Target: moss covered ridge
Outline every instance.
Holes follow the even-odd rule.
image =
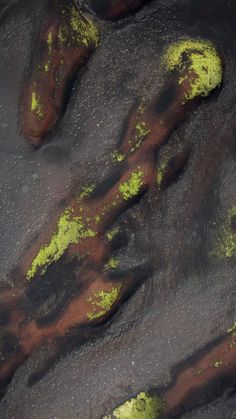
[[[162,185],[163,179],[164,181],[165,174],[168,164],[169,161],[167,156],[164,156],[159,163],[157,170],[157,172],[156,181],[159,188],[160,189]]]
[[[118,227],[114,227],[114,228],[110,230],[106,233],[106,237],[108,241],[112,241],[119,233],[119,229]]]
[[[116,286],[118,287],[114,287],[109,291],[100,291],[96,292],[93,296],[88,299],[87,301],[91,303],[93,308],[92,311],[87,314],[88,319],[91,321],[97,319],[101,317],[110,311],[112,307],[117,300],[120,292],[121,286]]]
[[[88,47],[92,45],[95,47],[97,47],[99,43],[99,32],[97,27],[91,19],[73,6],[63,8],[61,12],[63,17],[61,25],[59,26],[58,35],[58,41],[60,45],[71,46],[71,44],[76,47],[77,46],[83,46]]]
[[[191,39],[183,39],[171,45],[167,50],[165,56],[165,63],[169,71],[177,70],[186,75],[179,77],[179,84],[182,84],[186,79],[190,79],[190,90],[186,95],[186,99],[190,100],[196,97],[201,96],[205,97],[209,95],[211,91],[220,86],[222,81],[223,72],[222,67],[222,63],[218,53],[213,43],[207,40]],[[185,73],[189,73],[189,76]]]
[[[122,183],[119,187],[119,191],[125,200],[129,200],[131,198],[135,197],[140,191],[143,185],[143,180],[144,174],[138,167],[138,169],[132,172],[130,178],[127,182]]]
[[[230,208],[227,215],[225,220],[219,232],[217,240],[218,244],[216,252],[217,255],[220,259],[229,258],[236,256],[236,233],[232,227],[232,221],[235,217],[236,219],[236,206]]]
[[[116,408],[112,413],[112,415],[104,416],[103,419],[110,419],[114,418],[119,419],[157,419],[162,412],[163,412],[165,408],[165,404],[162,399],[157,396],[151,396],[145,392],[141,392],[136,398],[133,398],[127,401],[122,405]]]
[[[94,189],[94,185],[90,185],[83,188],[78,198],[78,203],[80,206],[80,211],[81,215],[77,216],[74,215],[74,210],[69,207],[63,212],[58,221],[56,227],[55,232],[48,243],[39,250],[29,269],[26,274],[26,279],[31,280],[38,272],[41,276],[45,273],[49,265],[58,261],[70,245],[75,244],[79,244],[83,239],[92,238],[97,235],[97,231],[94,225],[100,222],[102,218],[113,208],[117,205],[117,201],[113,199],[112,204],[104,208],[102,214],[97,214],[91,217],[89,213],[89,208],[82,206],[82,201],[90,195]],[[143,185],[143,180],[144,174],[138,166],[137,170],[134,170],[127,181],[120,184],[119,189],[120,196],[116,195],[120,199],[128,200],[138,195]],[[118,266],[118,262],[115,258],[111,258],[105,267],[105,269],[116,269]]]
[[[33,261],[31,266],[26,275],[28,280],[32,279],[39,270],[41,274],[45,273],[46,269],[50,264],[59,260],[70,244],[74,244],[79,243],[82,239],[91,237],[95,237],[96,232],[91,229],[88,225],[84,223],[82,216],[76,217],[73,216],[73,211],[69,208],[64,211],[57,224],[56,232],[51,238],[50,242],[45,246],[40,249],[36,257]]]
[[[116,258],[112,257],[112,259],[111,257],[105,266],[105,269],[117,269],[119,265],[119,260]]]
[[[40,119],[42,119],[44,117],[44,113],[43,106],[41,102],[41,98],[39,94],[35,91],[32,92],[31,101],[31,111],[36,114],[36,116]]]

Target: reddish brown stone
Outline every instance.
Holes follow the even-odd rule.
[[[76,75],[78,71],[85,63],[87,59],[97,45],[98,41],[98,35],[97,30],[93,22],[74,7],[61,0],[55,0],[49,3],[49,14],[47,22],[40,32],[37,45],[30,77],[25,83],[20,104],[20,132],[32,146],[39,146],[52,131],[64,112],[71,90]]]
[[[116,164],[114,168],[119,167],[119,175],[114,177],[114,182],[105,189],[101,190],[99,185],[95,188],[94,192],[80,202],[77,196],[66,203],[65,208],[70,208],[75,218],[81,216],[81,205],[83,205],[83,219],[90,220],[89,227],[97,234],[93,237],[86,237],[77,244],[70,245],[63,256],[64,263],[69,263],[78,255],[84,259],[84,267],[72,267],[71,274],[66,268],[68,288],[69,286],[68,275],[71,275],[71,282],[74,283],[73,293],[69,300],[59,312],[55,314],[51,320],[45,324],[39,323],[33,312],[29,317],[24,302],[31,284],[26,278],[27,273],[39,251],[42,247],[49,243],[61,214],[61,208],[57,213],[23,257],[20,268],[22,274],[18,281],[19,287],[17,294],[9,292],[7,301],[11,300],[11,309],[10,318],[5,328],[6,332],[16,337],[19,343],[17,354],[4,360],[0,368],[0,378],[3,382],[11,375],[15,368],[36,349],[46,342],[56,342],[74,328],[91,323],[99,323],[111,315],[110,311],[97,319],[89,321],[87,314],[91,308],[91,304],[88,300],[91,292],[109,290],[114,286],[114,282],[104,270],[104,265],[109,259],[110,247],[105,238],[105,234],[119,214],[134,204],[139,196],[155,185],[156,181],[156,161],[158,149],[166,142],[173,131],[187,116],[190,108],[195,100],[186,103],[185,99],[190,87],[188,79],[180,85],[177,80],[167,80],[167,86],[174,84],[174,95],[164,112],[159,112],[157,108],[160,97],[155,98],[145,105],[141,104],[132,111],[124,138],[118,153],[124,155],[124,161]],[[139,283],[136,276],[129,275],[118,280],[121,287],[119,297],[112,307],[112,312]],[[139,189],[132,195],[126,199],[121,192],[121,186],[129,182],[134,172],[142,173],[142,182]],[[49,275],[57,276],[56,281],[60,280],[61,274],[61,260],[56,260],[52,265],[53,272]],[[46,274],[37,269],[31,283],[40,284],[44,279]],[[3,293],[3,297],[0,292],[1,309],[7,308]],[[100,217],[96,220],[98,213]]]
[[[102,18],[110,20],[117,19],[126,15],[134,12],[138,10],[146,1],[147,0],[101,0],[99,1],[95,0],[91,0],[90,3],[94,11]]]

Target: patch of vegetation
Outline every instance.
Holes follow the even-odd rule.
[[[137,196],[140,191],[143,185],[143,180],[144,174],[141,170],[137,170],[132,172],[130,179],[126,182],[122,183],[119,188],[119,191],[125,200],[129,200],[131,198]]]
[[[177,42],[170,46],[167,51],[165,56],[165,60],[168,70],[171,71],[177,70],[185,74],[179,78],[179,84],[182,84],[187,78],[190,82],[190,92],[186,95],[186,99],[189,100],[199,96],[208,96],[212,90],[221,85],[223,73],[221,60],[214,45],[210,42],[205,40],[191,39],[185,39]]]
[[[119,295],[121,286],[118,286],[113,288],[109,291],[99,291],[95,293],[93,297],[91,297],[86,301],[91,302],[91,303],[93,307],[93,310],[87,314],[88,319],[91,321],[95,319],[99,318],[103,316],[110,311],[112,307],[116,301]]]
[[[165,407],[165,403],[160,397],[156,396],[152,396],[144,392],[138,394],[136,398],[133,398],[127,401],[122,405],[116,408],[112,413],[112,415],[105,416],[103,419],[112,419],[113,417],[117,419],[157,419],[162,412],[164,411]]]

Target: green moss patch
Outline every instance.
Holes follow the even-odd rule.
[[[43,106],[41,102],[41,98],[39,94],[34,91],[32,94],[31,99],[31,111],[36,114],[36,116],[40,119],[42,119],[44,117],[44,113]]]
[[[235,322],[232,327],[230,327],[227,331],[227,333],[233,333],[231,334],[236,335],[236,322]]]
[[[119,151],[115,151],[112,155],[113,160],[117,161],[118,162],[122,162],[126,157],[126,155],[118,152]]]
[[[52,263],[57,261],[65,252],[69,245],[79,243],[82,239],[91,237],[95,237],[96,233],[84,222],[82,217],[73,217],[72,210],[67,209],[60,218],[57,224],[56,231],[48,244],[40,249],[38,253],[26,275],[28,280],[32,279],[39,270],[42,275],[46,271],[47,267]]]
[[[142,143],[151,131],[147,127],[145,122],[143,121],[138,121],[135,125],[135,135],[134,142],[132,140],[131,143],[134,143],[132,147],[130,151],[132,153],[140,147]]]
[[[97,319],[103,316],[110,311],[112,307],[116,301],[119,295],[120,291],[120,286],[112,288],[110,291],[99,291],[94,294],[94,296],[89,298],[87,302],[92,302],[93,310],[87,314],[88,319],[91,321],[95,319]]]
[[[214,45],[210,42],[205,40],[191,39],[184,39],[186,40],[181,40],[169,47],[165,55],[165,62],[169,71],[177,70],[181,72],[189,73],[191,81],[190,82],[190,92],[186,95],[186,99],[189,100],[199,96],[208,96],[212,90],[221,85],[223,72],[221,60]],[[188,78],[187,74],[179,78],[179,84],[181,84]]]
[[[107,270],[113,269],[117,269],[119,265],[119,260],[116,258],[110,258],[106,265],[105,264],[105,269],[109,269]]]
[[[79,196],[79,199],[83,199],[89,197],[94,190],[95,189],[95,185],[89,185],[87,186],[82,188],[82,191]]]
[[[52,32],[49,32],[47,39],[47,43],[49,52],[51,53],[53,41],[53,36]]]
[[[129,200],[131,198],[135,197],[140,191],[143,185],[143,180],[144,174],[141,170],[137,170],[133,172],[132,173],[130,179],[126,182],[122,183],[119,187],[119,191],[125,200]]]
[[[136,398],[133,398],[126,402],[122,405],[116,408],[112,413],[112,415],[105,416],[103,419],[112,419],[113,417],[117,419],[157,419],[162,412],[163,412],[165,408],[165,404],[162,399],[157,396],[151,396],[144,392],[138,394]]]
[[[226,258],[230,258],[234,256],[236,256],[236,232],[232,227],[232,221],[236,215],[236,207],[232,207],[228,212],[227,216],[219,232],[217,239],[218,245],[216,251],[217,256],[221,259]]]
[[[165,176],[166,169],[168,165],[169,160],[168,157],[163,157],[158,164],[157,171],[156,181],[159,188],[161,188],[161,186]]]
[[[93,21],[90,18],[79,11],[73,6],[72,7],[68,7],[62,10],[62,15],[64,18],[64,23],[60,25],[58,32],[58,40],[60,45],[71,46],[73,43],[73,46],[85,46],[87,47],[93,45],[97,47],[99,43],[99,33],[97,28]]]
[[[112,241],[119,233],[119,229],[120,228],[116,227],[110,230],[106,233],[106,237],[108,241]]]

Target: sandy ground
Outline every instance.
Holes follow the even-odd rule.
[[[219,259],[215,253],[220,237],[220,230],[229,210],[236,205],[236,152],[235,137],[236,33],[233,26],[236,8],[233,1],[210,0],[154,1],[133,17],[115,24],[102,24],[102,42],[84,70],[80,73],[65,115],[51,141],[36,152],[32,151],[17,133],[18,98],[23,78],[29,64],[36,31],[43,19],[44,1],[32,2],[24,0],[4,14],[0,30],[0,134],[0,188],[1,284],[16,286],[8,274],[17,263],[22,252],[46,221],[51,211],[73,185],[104,178],[111,163],[111,154],[120,138],[123,121],[134,99],[139,96],[150,96],[159,89],[162,81],[161,57],[166,46],[171,42],[184,36],[194,36],[211,39],[215,42],[224,60],[224,81],[221,90],[203,102],[184,124],[179,127],[161,150],[159,159],[174,155],[186,145],[191,145],[190,159],[186,170],[176,182],[160,194],[153,189],[130,211],[121,216],[117,223],[130,237],[128,247],[117,252],[122,269],[134,268],[148,262],[153,268],[153,273],[132,297],[125,303],[112,321],[94,332],[95,338],[82,347],[70,344],[57,364],[49,366],[41,379],[29,386],[29,377],[43,367],[48,356],[48,348],[42,349],[17,371],[0,405],[0,418],[67,418],[96,419],[111,411],[117,405],[141,391],[152,389],[162,390],[172,382],[177,368],[209,344],[225,334],[236,320],[235,297],[236,257]],[[202,395],[196,406],[190,402],[177,417],[188,419],[232,419],[236,417],[235,382],[233,376],[228,389],[223,383],[211,392],[208,400]]]

